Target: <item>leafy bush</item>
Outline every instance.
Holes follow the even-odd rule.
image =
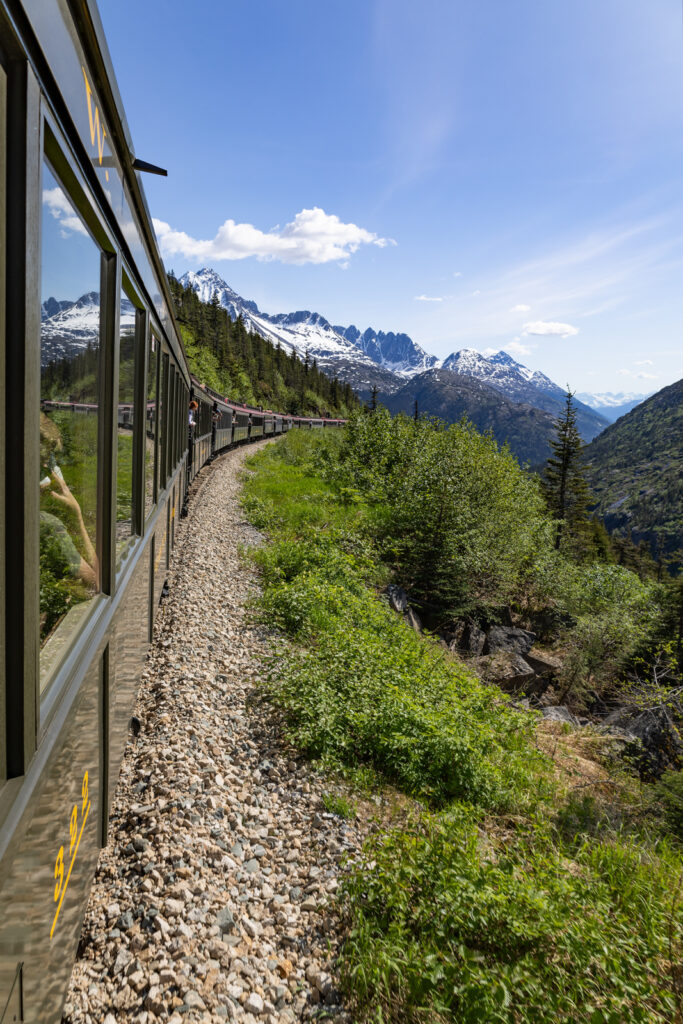
[[[440,615],[459,614],[482,604],[503,605],[516,593],[539,546],[549,546],[550,529],[536,481],[522,471],[510,452],[465,422],[445,428],[426,420],[414,421],[401,416],[391,419],[383,409],[370,416],[356,416],[347,427],[338,475],[338,483],[359,488],[373,508],[373,525],[381,553],[414,598],[424,606],[437,609]]]
[[[650,855],[635,846],[608,842],[584,844],[569,861],[551,834],[538,826],[523,828],[499,842],[485,836],[475,815],[460,808],[450,815],[424,818],[418,826],[381,835],[369,843],[364,860],[344,883],[343,897],[351,930],[343,951],[344,982],[360,1021],[477,1024],[562,1021],[601,1024],[629,1021],[662,1022],[676,1020],[675,957],[682,951],[683,913],[669,887],[676,860],[665,847]]]
[[[439,804],[457,797],[486,806],[509,807],[534,799],[544,761],[529,744],[534,716],[513,710],[499,691],[484,686],[432,644],[407,629],[402,621],[352,577],[345,585],[325,579],[325,572],[304,572],[290,583],[268,587],[264,599],[265,618],[295,637],[314,641],[308,649],[293,649],[275,661],[269,688],[276,702],[285,709],[292,739],[310,755],[333,764],[365,764],[374,768],[412,794]]]

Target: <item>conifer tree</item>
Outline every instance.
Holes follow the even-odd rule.
[[[563,540],[580,547],[589,527],[588,508],[590,497],[581,456],[584,445],[576,425],[576,412],[573,401],[574,393],[568,389],[565,402],[565,411],[554,423],[556,437],[550,442],[553,455],[549,457],[544,471],[543,490],[550,511],[557,522],[555,546],[559,550]]]
[[[414,406],[414,419],[416,423],[419,419],[419,410],[418,401],[419,400],[415,399]]]
[[[378,389],[377,385],[373,385],[371,395],[370,411],[374,412],[377,408],[377,403]]]

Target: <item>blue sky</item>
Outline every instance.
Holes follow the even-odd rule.
[[[336,323],[407,332],[429,351],[442,357],[461,347],[507,349],[521,361],[578,390],[651,392],[683,376],[683,24],[681,0],[425,0],[420,4],[403,0],[196,0],[191,8],[177,0],[100,0],[100,9],[138,157],[169,168],[169,179],[147,177],[146,190],[167,266],[177,273],[211,265],[240,293],[269,313],[312,308]]]

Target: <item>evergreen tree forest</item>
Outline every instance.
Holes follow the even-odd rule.
[[[359,401],[349,385],[327,375],[318,369],[315,359],[310,359],[307,354],[304,360],[248,330],[240,317],[233,323],[215,295],[210,303],[203,303],[191,288],[185,288],[172,276],[168,278],[174,301],[176,316],[191,369],[198,380],[229,399],[293,415],[325,415],[344,418],[359,407]]]

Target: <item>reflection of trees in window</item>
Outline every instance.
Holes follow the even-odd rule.
[[[40,478],[40,609],[41,641],[69,638],[99,586],[99,569],[96,548],[98,510],[97,506],[100,342],[99,333],[100,312],[99,297],[100,252],[67,195],[46,163],[43,186],[41,339]]]
[[[117,424],[116,537],[117,570],[120,566],[133,534],[133,459],[135,408],[135,308],[123,291],[120,302],[120,332]]]

